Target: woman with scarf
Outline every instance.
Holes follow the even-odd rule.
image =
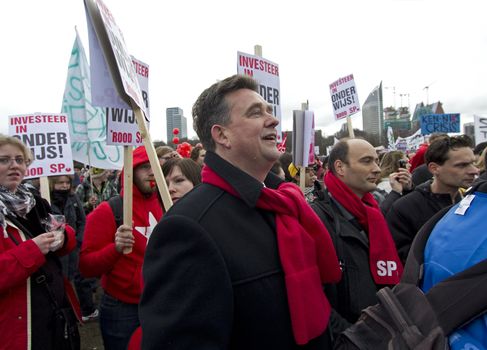
[[[79,337],[72,307],[70,305],[71,300],[76,304],[76,297],[64,282],[59,256],[66,254],[76,247],[75,232],[67,225],[64,230],[56,232],[47,232],[43,222],[48,218],[51,211],[49,204],[42,198],[34,195],[21,183],[32,160],[30,150],[17,138],[0,135],[0,224],[2,228],[2,234],[0,238],[0,320],[0,332],[3,336],[0,345],[0,349],[79,349]],[[72,322],[67,327],[66,318]]]

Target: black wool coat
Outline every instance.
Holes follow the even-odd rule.
[[[296,345],[293,336],[283,273],[278,253],[274,214],[255,208],[256,203],[263,185],[212,152],[207,152],[205,162],[240,193],[241,198],[234,197],[221,189],[204,183],[196,187],[173,206],[153,231],[146,252],[143,275],[145,285],[139,311],[143,334],[142,349],[239,349],[243,350],[298,349],[331,349],[328,331],[301,348]],[[265,185],[274,189],[280,181],[273,175],[269,175]]]

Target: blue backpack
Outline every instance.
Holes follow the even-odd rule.
[[[487,310],[487,247],[482,247],[487,238],[487,180],[476,185],[467,193],[475,196],[467,207],[468,200],[440,211],[422,227],[413,242],[404,270],[401,282],[392,289],[386,287],[377,292],[379,303],[363,310],[359,320],[339,336],[335,344],[335,349],[364,349],[376,350],[387,349],[410,350],[441,350],[450,348],[448,336],[452,334],[450,339],[453,349],[467,349],[472,350],[484,348],[475,346],[475,340],[465,337],[478,320],[482,323],[482,316]],[[461,256],[455,257],[451,255],[459,250],[457,242],[465,247],[463,255],[470,252],[469,260]],[[466,236],[466,230],[478,232],[468,232],[471,239],[470,244],[461,240],[462,236]],[[478,251],[479,255],[473,258],[474,251]],[[472,246],[475,237],[478,245]],[[465,215],[458,215],[462,210]],[[452,269],[450,273],[443,272]]]

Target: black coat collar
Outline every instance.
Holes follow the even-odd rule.
[[[205,163],[215,172],[235,189],[245,203],[250,207],[255,207],[261,192],[264,187],[264,184],[240,169],[228,162],[212,151],[207,151],[205,158]],[[278,185],[284,181],[272,173],[269,173],[264,181],[266,187],[274,189],[278,187]]]

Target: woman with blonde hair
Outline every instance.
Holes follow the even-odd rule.
[[[64,282],[59,256],[67,254],[75,248],[76,243],[74,230],[67,225],[54,228],[46,228],[45,223],[51,212],[49,204],[42,198],[32,194],[22,181],[32,160],[31,152],[21,141],[14,137],[0,135],[0,225],[4,231],[0,240],[0,329],[1,338],[0,349],[79,349],[79,334],[72,306],[78,308],[77,300],[69,284]]]

